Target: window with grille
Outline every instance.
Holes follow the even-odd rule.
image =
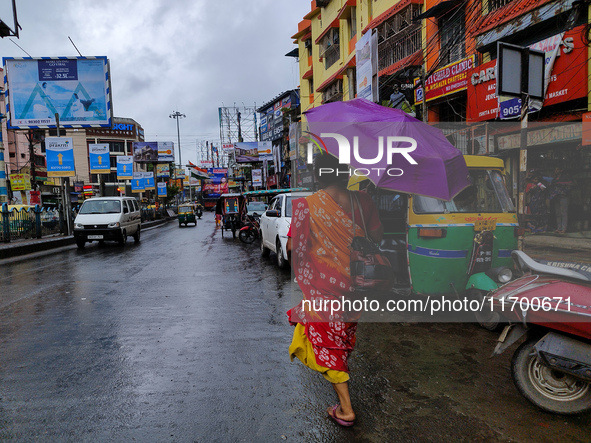
[[[499,9],[508,4],[514,0],[488,0],[488,11],[489,13],[498,9]]]
[[[331,28],[329,32],[324,36],[320,42],[320,55],[324,60],[325,66],[326,70],[340,59],[340,51],[339,32],[339,28]]]
[[[459,60],[465,57],[465,12],[463,8],[458,8],[451,11],[447,14],[439,19],[440,43],[440,67]]]

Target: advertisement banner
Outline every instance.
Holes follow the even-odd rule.
[[[252,172],[252,185],[255,187],[261,187],[263,186],[262,175],[262,170],[260,169],[253,169]]]
[[[158,182],[157,185],[157,191],[158,197],[166,197],[167,195],[167,186],[166,182]]]
[[[206,194],[208,198],[219,198],[223,194],[229,192],[229,186],[227,180],[227,169],[219,168],[213,168],[208,170],[208,172],[211,176],[211,179],[204,181],[203,192]]]
[[[117,179],[122,180],[133,179],[133,156],[117,156]]]
[[[181,168],[176,168],[175,171],[175,178],[180,179],[184,179],[186,174],[185,175],[185,170]]]
[[[228,153],[233,153],[235,148],[235,145],[231,143],[229,144],[223,144],[222,147],[223,152]]]
[[[45,128],[56,127],[55,113],[59,115],[60,126],[65,128],[88,127],[111,127],[110,75],[107,57],[18,58],[6,57],[3,60],[7,85],[7,94],[10,119],[8,123],[8,127],[21,129],[32,128]]]
[[[213,160],[201,160],[200,162],[202,167],[205,168],[212,168],[213,166]]]
[[[437,70],[427,78],[423,87],[420,86],[421,78],[415,78],[415,104],[422,102],[424,97],[426,101],[428,101],[467,89],[468,85],[468,72],[472,70],[475,64],[475,55],[460,60]]]
[[[131,183],[131,189],[133,193],[137,193],[141,192],[145,190],[144,176],[144,172],[135,172],[134,171],[133,176]]]
[[[240,143],[236,143],[235,154],[236,152],[236,162],[256,162],[260,161],[258,154],[258,142],[242,142]]]
[[[143,172],[144,186],[145,190],[155,190],[154,174],[151,172]]]
[[[29,174],[9,174],[9,178],[12,191],[22,191],[31,190],[31,183]]]
[[[139,163],[154,163],[158,162],[158,146],[157,142],[132,142],[133,150],[133,156],[134,162]]]
[[[273,158],[273,151],[272,142],[270,141],[262,141],[258,143],[257,151],[258,155],[259,161],[265,160],[272,160]]]
[[[158,162],[174,162],[174,142],[157,142]]]
[[[71,137],[45,137],[47,170],[48,177],[72,177],[76,175],[75,168],[73,146],[73,142]]]
[[[158,178],[166,178],[170,177],[169,166],[169,164],[156,164],[156,174]]]
[[[372,49],[372,32],[366,32],[356,43],[356,67],[357,91],[357,97],[364,98],[371,101],[374,101],[374,95],[372,79],[375,73],[373,71],[372,56],[374,51]]]
[[[110,167],[109,144],[89,144],[89,154],[90,172],[93,174],[110,174]]]
[[[40,191],[36,191],[28,190],[30,191],[26,191],[27,202],[28,204],[33,206],[39,204],[37,205],[42,205],[41,193]]]

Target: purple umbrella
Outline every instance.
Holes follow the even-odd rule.
[[[445,200],[450,200],[462,190],[470,184],[467,167],[462,153],[447,140],[441,131],[410,116],[401,110],[385,107],[360,98],[347,101],[328,103],[305,112],[309,131],[308,139],[356,170],[358,175],[365,175],[378,187],[411,194],[417,194]]]

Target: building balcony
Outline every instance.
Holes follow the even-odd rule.
[[[421,29],[420,25],[412,25],[382,41],[378,43],[378,72],[415,53],[421,49]]]

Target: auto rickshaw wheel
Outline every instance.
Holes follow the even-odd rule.
[[[483,305],[483,298],[486,298],[487,292],[473,288],[468,290],[466,294],[469,300],[473,299],[478,301],[479,305],[483,306],[482,311],[477,311],[473,313],[477,322],[481,327],[490,331],[497,331],[505,325],[500,314],[491,310],[490,305],[485,302]]]

